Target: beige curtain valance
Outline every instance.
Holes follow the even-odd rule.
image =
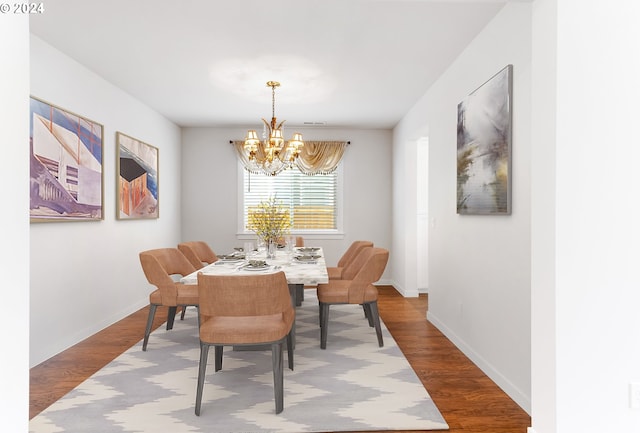
[[[329,174],[335,171],[345,152],[348,142],[344,141],[305,141],[304,145],[299,156],[296,160],[295,164],[303,174],[310,175],[316,175]],[[234,140],[232,143],[240,160],[245,168],[249,167],[249,161],[244,149],[244,141]],[[263,147],[259,144],[258,149],[258,159],[265,158],[265,153]]]

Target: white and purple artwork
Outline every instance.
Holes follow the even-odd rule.
[[[30,218],[32,222],[57,221],[87,221],[103,219],[103,126],[97,123],[31,96],[30,103]]]

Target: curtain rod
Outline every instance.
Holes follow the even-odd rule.
[[[306,140],[309,141],[340,141],[338,140]],[[232,144],[234,143],[234,140],[233,140],[229,140],[229,143]],[[350,141],[346,141],[346,144],[349,145],[352,143]],[[235,140],[236,141],[243,141],[241,140]]]

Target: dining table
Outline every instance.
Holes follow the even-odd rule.
[[[267,251],[251,251],[247,253],[237,251],[233,253],[220,255],[218,260],[188,275],[181,278],[180,282],[184,284],[197,284],[197,274],[202,273],[208,275],[250,275],[271,273],[283,271],[287,281],[293,307],[302,305],[304,298],[304,286],[315,286],[322,283],[328,283],[329,279],[323,251],[321,247],[297,247],[289,249],[277,249],[273,258],[267,258]],[[293,344],[295,348],[295,321],[293,327]],[[240,346],[233,350],[243,350]],[[262,266],[251,266],[256,263]]]
[[[207,275],[246,275],[284,271],[287,281],[292,300],[293,306],[300,306],[304,299],[304,287],[329,282],[328,274],[323,251],[321,247],[295,247],[290,249],[277,249],[274,258],[267,258],[267,251],[237,252],[229,254],[220,255],[218,260],[180,279],[183,284],[197,284],[197,275],[201,272]],[[252,266],[253,262],[263,266]]]

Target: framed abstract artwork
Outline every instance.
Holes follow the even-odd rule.
[[[73,221],[98,221],[104,218],[103,203],[103,125],[32,96],[30,102],[30,222]]]
[[[511,214],[511,159],[512,125],[512,65],[508,65],[458,104],[457,119],[457,214],[490,215],[498,214],[507,215]]]
[[[117,219],[123,220],[128,219],[153,219],[159,217],[159,191],[158,187],[159,155],[159,149],[153,146],[117,131],[116,136],[117,162]]]

